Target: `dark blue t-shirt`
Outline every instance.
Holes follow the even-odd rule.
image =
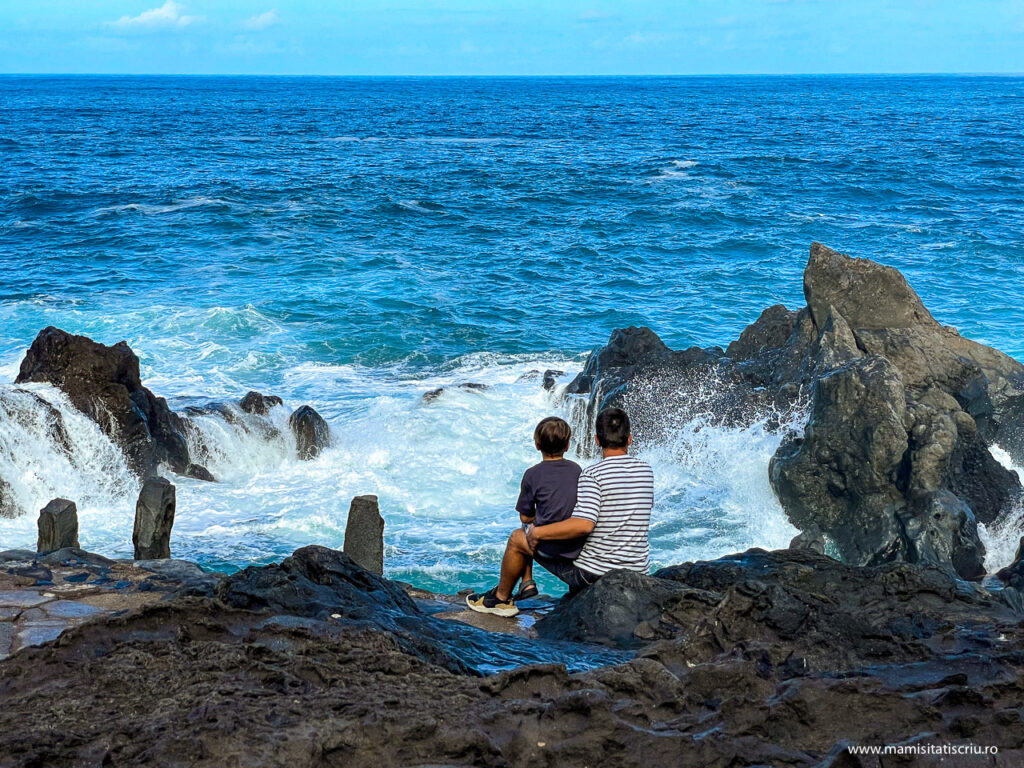
[[[542,461],[526,470],[522,479],[520,495],[516,507],[519,513],[528,517],[534,517],[534,524],[538,526],[562,521],[570,517],[576,505],[578,479],[582,471],[577,463],[564,459]],[[538,550],[549,556],[557,556],[573,559],[578,556],[585,542],[586,537],[567,540],[546,540],[538,543]]]

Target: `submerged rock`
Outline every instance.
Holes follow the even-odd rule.
[[[140,478],[154,474],[160,464],[166,464],[173,472],[199,477],[205,472],[191,462],[182,419],[169,409],[165,400],[157,397],[141,384],[138,359],[125,341],[108,347],[83,336],[76,336],[50,326],[38,334],[22,362],[16,383],[33,382],[48,383],[62,390],[76,408],[95,421],[107,436],[124,451],[129,466]]]
[[[343,549],[357,564],[378,575],[383,575],[384,552],[383,535],[385,522],[380,513],[377,496],[367,495],[354,497],[351,503],[346,526]]]
[[[37,552],[46,553],[70,547],[75,548],[79,547],[77,508],[75,502],[65,499],[54,499],[41,510],[38,521],[38,529]]]
[[[168,559],[171,555],[170,546],[170,537],[175,518],[176,495],[175,486],[163,477],[150,477],[144,483],[137,502],[132,540],[134,548],[134,556],[136,560]]]
[[[304,405],[290,415],[289,424],[295,438],[298,455],[301,460],[311,460],[315,458],[330,444],[330,431],[328,425],[318,412],[308,405]]]

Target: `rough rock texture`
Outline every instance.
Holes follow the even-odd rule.
[[[713,767],[950,765],[951,760],[858,758],[849,753],[849,745],[922,744],[978,744],[998,747],[998,756],[956,756],[956,766],[1014,766],[1024,760],[1024,675],[1019,618],[991,595],[967,588],[941,571],[902,563],[861,571],[809,552],[750,552],[713,562],[687,564],[663,573],[662,633],[630,660],[571,675],[559,664],[531,664],[484,677],[474,676],[443,653],[435,658],[410,639],[428,625],[402,595],[340,554],[309,547],[278,567],[251,570],[221,592],[227,601],[181,596],[122,615],[94,619],[41,648],[26,648],[0,664],[0,766],[130,764],[288,766],[626,766],[696,765]],[[450,647],[465,637],[496,638],[468,627],[451,626]],[[672,598],[684,591],[718,598],[717,604]],[[622,594],[647,599],[622,580]]]
[[[135,559],[144,560],[167,559],[171,557],[170,538],[174,522],[176,501],[176,488],[167,479],[160,477],[149,477],[144,483],[137,502],[132,539]]]
[[[67,547],[79,547],[77,508],[74,502],[64,499],[54,499],[41,510],[38,520],[38,530],[37,551],[43,553],[61,549]]]
[[[383,575],[384,553],[383,535],[385,522],[379,511],[378,498],[372,495],[354,497],[351,503],[346,526],[343,551],[359,565],[377,575]]]
[[[328,447],[330,440],[330,433],[328,424],[311,406],[303,405],[290,415],[289,425],[294,435],[299,458],[303,460],[310,460],[316,458],[324,448]]]
[[[629,410],[639,445],[698,417],[703,423],[746,424],[763,418],[777,427],[805,409],[811,413],[803,435],[792,435],[782,443],[771,465],[772,485],[793,524],[833,540],[843,558],[858,564],[902,560],[940,564],[971,580],[983,576],[984,549],[977,535],[977,524],[1000,521],[1022,497],[1021,481],[993,458],[988,447],[996,441],[1020,462],[1024,459],[1024,366],[1002,353],[966,339],[935,320],[899,272],[867,260],[852,259],[815,242],[803,277],[807,307],[794,312],[780,305],[770,307],[723,352],[720,348],[671,352],[650,329],[616,330],[607,346],[591,354],[582,373],[567,388],[574,423],[586,453],[598,409],[617,404]]]
[[[574,598],[563,601],[554,611],[537,622],[536,629],[539,636],[551,639],[603,644],[623,648],[634,648],[657,637],[666,637],[679,630],[675,624],[663,625],[662,617],[687,608],[679,607],[684,603],[699,613],[715,605],[720,599],[720,595],[682,586],[672,581],[624,570],[610,572]]]
[[[249,391],[242,399],[239,403],[240,409],[246,413],[263,416],[267,416],[272,408],[283,404],[282,398],[272,395],[268,396],[256,391]]]
[[[156,396],[141,384],[138,359],[125,341],[108,347],[83,336],[76,336],[49,326],[38,334],[21,365],[16,383],[46,382],[62,390],[74,406],[96,422],[104,432],[124,451],[130,467],[142,478],[154,474],[160,464],[165,464],[175,473],[207,479],[209,473],[191,462],[182,419],[169,409],[165,400]]]

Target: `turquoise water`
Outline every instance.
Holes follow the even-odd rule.
[[[555,367],[571,375],[616,326],[651,325],[671,346],[726,344],[769,303],[802,304],[800,274],[812,239],[901,268],[939,319],[982,341],[1024,358],[1024,301],[1024,79],[1003,77],[904,77],[460,79],[1,77],[0,87],[0,381],[12,382],[25,347],[49,323],[110,343],[126,338],[142,359],[145,382],[177,408],[241,395],[253,388],[317,407],[332,423],[335,445],[316,463],[298,462],[286,444],[260,442],[211,418],[203,427],[219,445],[215,487],[180,479],[175,554],[223,568],[269,561],[309,542],[340,546],[350,496],[378,492],[384,509],[390,574],[431,588],[477,586],[497,564],[522,470],[534,459],[529,436],[536,419],[562,408],[525,375]],[[744,433],[693,426],[673,442],[647,451],[657,471],[659,500],[652,540],[659,565],[785,541],[791,532],[771,494],[764,472],[779,437],[756,427]],[[0,471],[29,513],[56,494],[74,498],[82,509],[82,544],[113,555],[129,554],[134,483],[99,434],[76,422],[74,455],[63,456],[33,438],[39,429],[16,419],[17,395],[6,388],[0,418]],[[34,514],[0,522],[0,546],[34,542]],[[432,405],[420,402],[423,391],[470,381],[492,385],[486,392],[450,390]]]

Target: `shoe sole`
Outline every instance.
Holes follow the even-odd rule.
[[[467,606],[473,611],[506,617],[511,617],[515,616],[519,613],[519,609],[513,606],[509,608],[495,607],[488,607],[481,605],[476,605],[470,602],[468,596],[466,602]]]

